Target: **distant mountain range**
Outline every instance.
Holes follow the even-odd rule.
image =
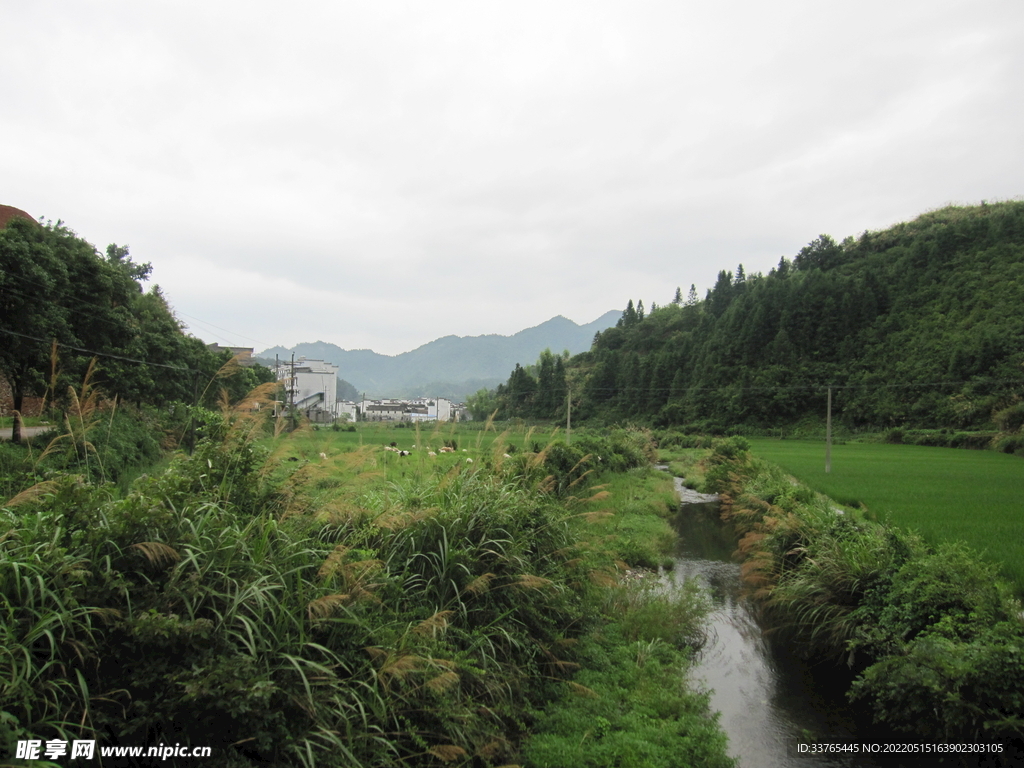
[[[411,351],[393,356],[384,355],[368,350],[347,350],[326,342],[301,343],[290,349],[280,346],[267,349],[256,356],[272,367],[276,356],[289,361],[293,352],[296,356],[324,360],[339,367],[339,377],[370,397],[442,396],[460,400],[481,388],[491,388],[506,380],[516,364],[528,365],[534,363],[545,348],[559,353],[566,349],[573,355],[590,349],[595,334],[615,325],[622,312],[611,310],[589,324],[580,325],[562,316],[557,316],[537,326],[525,329],[511,336],[491,335],[461,337],[452,335],[439,338]]]

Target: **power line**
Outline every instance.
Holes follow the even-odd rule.
[[[254,341],[261,344],[265,344],[268,348],[274,346],[264,340],[258,340],[230,330],[222,328],[199,318],[187,314],[179,310],[175,310],[175,313],[184,317],[189,317],[194,321],[247,340]]]
[[[92,355],[151,366],[160,367],[183,372],[204,373],[203,371],[182,366],[175,366],[100,352],[79,347],[72,345],[59,342],[55,342],[58,347],[86,353]],[[0,332],[15,336],[32,340],[48,344],[54,343],[54,341],[23,334],[6,329],[0,328]]]
[[[731,387],[727,385],[699,387],[694,386],[677,388],[619,387],[584,387],[587,392],[609,392],[625,394],[677,392],[680,396],[695,392],[723,392],[733,394],[764,392],[813,391],[824,393],[830,388],[834,390],[881,389],[909,389],[929,387],[953,387],[968,384],[1011,385],[1024,386],[1024,379],[976,379],[957,381],[894,383],[870,383],[841,385],[833,384],[815,384],[811,383],[785,386]],[[501,396],[522,397],[539,394],[562,394],[567,392],[569,387],[561,388],[536,389],[518,392],[502,392]]]

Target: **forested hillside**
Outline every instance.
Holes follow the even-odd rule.
[[[766,274],[745,275],[743,267],[721,272],[702,302],[691,288],[689,300],[677,289],[674,302],[645,313],[642,304],[628,306],[617,326],[598,335],[591,350],[566,362],[566,384],[546,393],[538,382],[539,368],[517,370],[494,394],[503,416],[564,417],[566,388],[573,390],[573,418],[632,419],[713,430],[739,426],[761,427],[793,423],[809,416],[824,418],[828,386],[833,388],[833,416],[850,427],[1018,428],[1024,407],[1024,202],[943,208],[883,231],[867,232],[839,243],[824,234]]]

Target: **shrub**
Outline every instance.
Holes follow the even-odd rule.
[[[980,450],[988,449],[991,445],[992,441],[992,433],[977,433],[957,432],[952,435],[949,440],[949,446],[953,448],[962,448]]]
[[[1024,401],[1016,403],[993,414],[993,420],[999,430],[1005,432],[1020,432],[1024,424]]]
[[[706,642],[705,619],[710,609],[709,599],[696,580],[688,580],[680,584],[673,582],[666,584],[652,577],[635,581],[628,581],[609,591],[605,606],[606,615],[618,622],[623,635],[628,641],[663,642],[680,648],[687,647],[699,650]]]
[[[996,442],[995,447],[998,451],[1009,454],[1024,455],[1024,435],[1015,435],[1001,438]]]
[[[872,618],[878,650],[900,649],[902,643],[912,640],[922,634],[940,634],[955,639],[970,639],[991,625],[1009,619],[1006,607],[1006,597],[998,585],[996,566],[981,562],[976,554],[959,542],[943,543],[936,552],[909,560],[893,576],[882,609]]]
[[[916,445],[932,447],[947,447],[949,444],[949,439],[947,435],[941,432],[928,432],[915,435],[912,442]]]
[[[999,765],[1017,765],[1024,754],[1020,737],[1024,723],[1024,639],[1018,623],[1003,623],[990,628],[969,641],[959,641],[943,635],[925,635],[912,642],[897,656],[887,656],[867,669],[852,685],[850,699],[870,704],[876,720],[915,738],[939,741],[980,741],[1003,742],[1007,749]]]

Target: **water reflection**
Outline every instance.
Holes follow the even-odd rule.
[[[693,677],[711,690],[711,707],[721,713],[721,724],[730,737],[730,754],[739,758],[741,768],[873,768],[881,764],[861,756],[797,757],[794,745],[816,739],[841,740],[872,739],[856,735],[852,714],[841,698],[828,698],[803,661],[767,640],[748,601],[744,599],[739,565],[731,560],[736,541],[733,532],[719,521],[717,503],[685,504],[675,522],[681,538],[674,574],[677,584],[688,578],[697,578],[708,588],[713,602],[708,641],[699,658]]]

